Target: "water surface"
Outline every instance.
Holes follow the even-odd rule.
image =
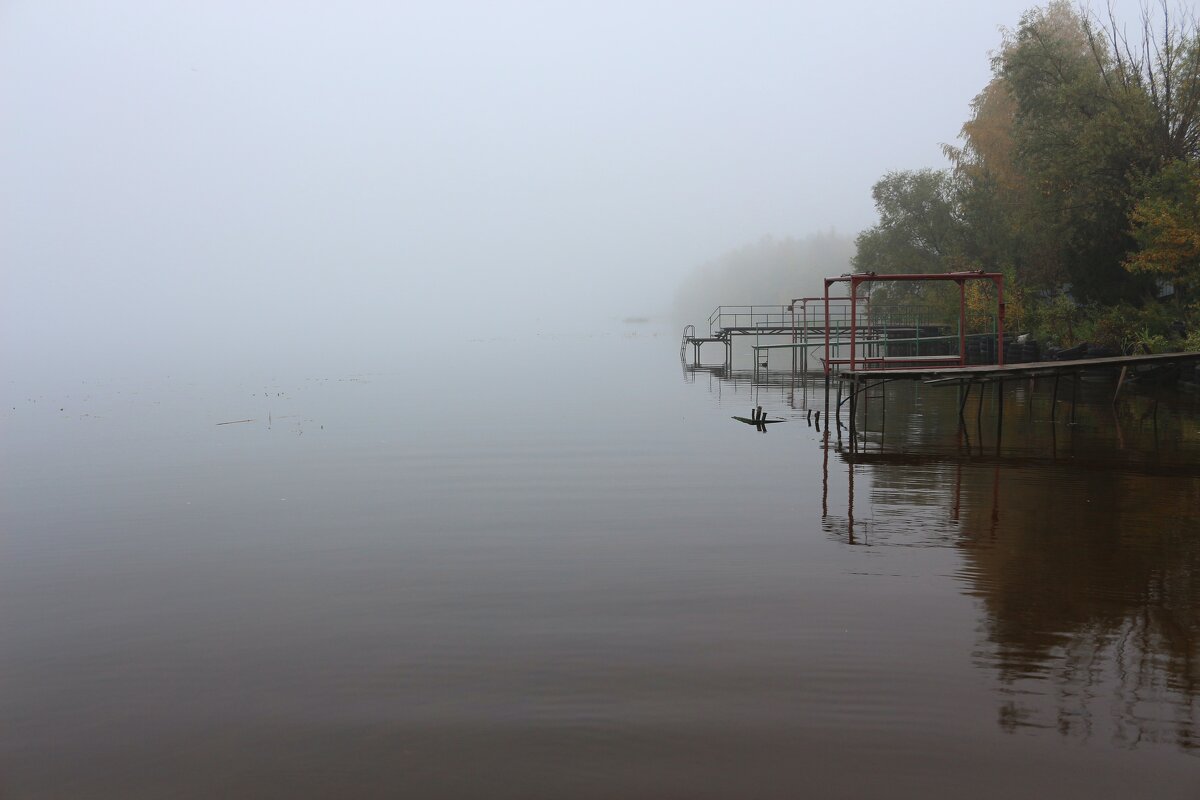
[[[1200,790],[1200,413],[1193,395],[1131,393],[1114,414],[1103,382],[1084,384],[1074,426],[1051,418],[1047,387],[1010,386],[1001,431],[994,426],[995,397],[967,405],[962,427],[954,388],[896,385],[868,401],[861,441],[808,419],[825,405],[818,385],[719,369],[681,370],[674,336],[642,325],[590,336],[465,342],[354,374],[300,370],[242,378],[181,375],[91,380],[14,378],[4,385],[0,584],[0,767],[4,797],[659,797],[1196,796]],[[761,432],[730,419],[758,405],[789,421]]]

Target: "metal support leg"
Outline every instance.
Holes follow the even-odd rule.
[[[849,403],[849,430],[851,441],[851,447],[853,448],[855,444],[856,434],[856,419],[858,395],[858,385],[857,376],[851,379],[849,390],[850,390]]]
[[[843,382],[840,377],[837,382],[836,393],[835,416],[836,426],[839,431],[841,430],[842,426],[840,415],[840,410],[842,403],[842,386]]]
[[[1004,383],[1003,379],[996,380],[997,406],[997,437],[996,444],[997,454],[999,454],[1001,448],[1004,412],[1004,396],[1003,387]]]
[[[1128,368],[1127,366],[1122,366],[1116,389],[1113,396],[1112,404],[1115,408],[1120,393],[1127,376]]]
[[[1070,424],[1073,425],[1076,423],[1076,413],[1077,397],[1080,378],[1080,374],[1078,370],[1073,373],[1073,380],[1071,406]]]

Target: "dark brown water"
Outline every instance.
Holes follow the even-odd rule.
[[[806,407],[825,409],[818,391],[783,378],[680,371],[673,334],[464,343],[449,358],[405,358],[369,374],[306,373],[250,378],[8,382],[0,425],[5,463],[0,501],[0,789],[5,797],[1015,797],[1200,797],[1200,410],[1193,395],[1131,393],[1114,414],[1104,383],[1084,383],[1074,426],[1050,422],[1049,387],[1010,386],[999,433],[991,395],[958,426],[955,389],[898,385],[870,400],[861,441],[807,423]],[[758,404],[789,421],[761,432],[730,419]]]

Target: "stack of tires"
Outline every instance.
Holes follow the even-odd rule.
[[[1041,349],[1037,341],[1024,335],[1005,342],[1005,364],[1013,364],[1032,363],[1041,360]]]
[[[966,363],[970,365],[981,364],[980,351],[980,340],[973,338],[969,338],[966,342]]]
[[[1005,341],[1004,352],[1004,359],[1006,364],[1017,364],[1022,363],[1023,345],[1013,340]]]
[[[988,337],[975,336],[967,339],[967,363],[975,365],[994,363],[996,346],[995,339]]]

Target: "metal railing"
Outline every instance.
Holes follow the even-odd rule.
[[[720,305],[710,314],[708,321],[710,336],[728,329],[741,329],[760,328],[796,330],[823,328],[827,325],[824,303],[810,302],[790,305]],[[831,328],[849,329],[853,317],[860,329],[910,327],[922,325],[945,316],[932,307],[906,305],[900,306],[873,306],[864,298],[859,298],[857,311],[852,315],[849,298],[842,298],[830,303],[828,318]]]

